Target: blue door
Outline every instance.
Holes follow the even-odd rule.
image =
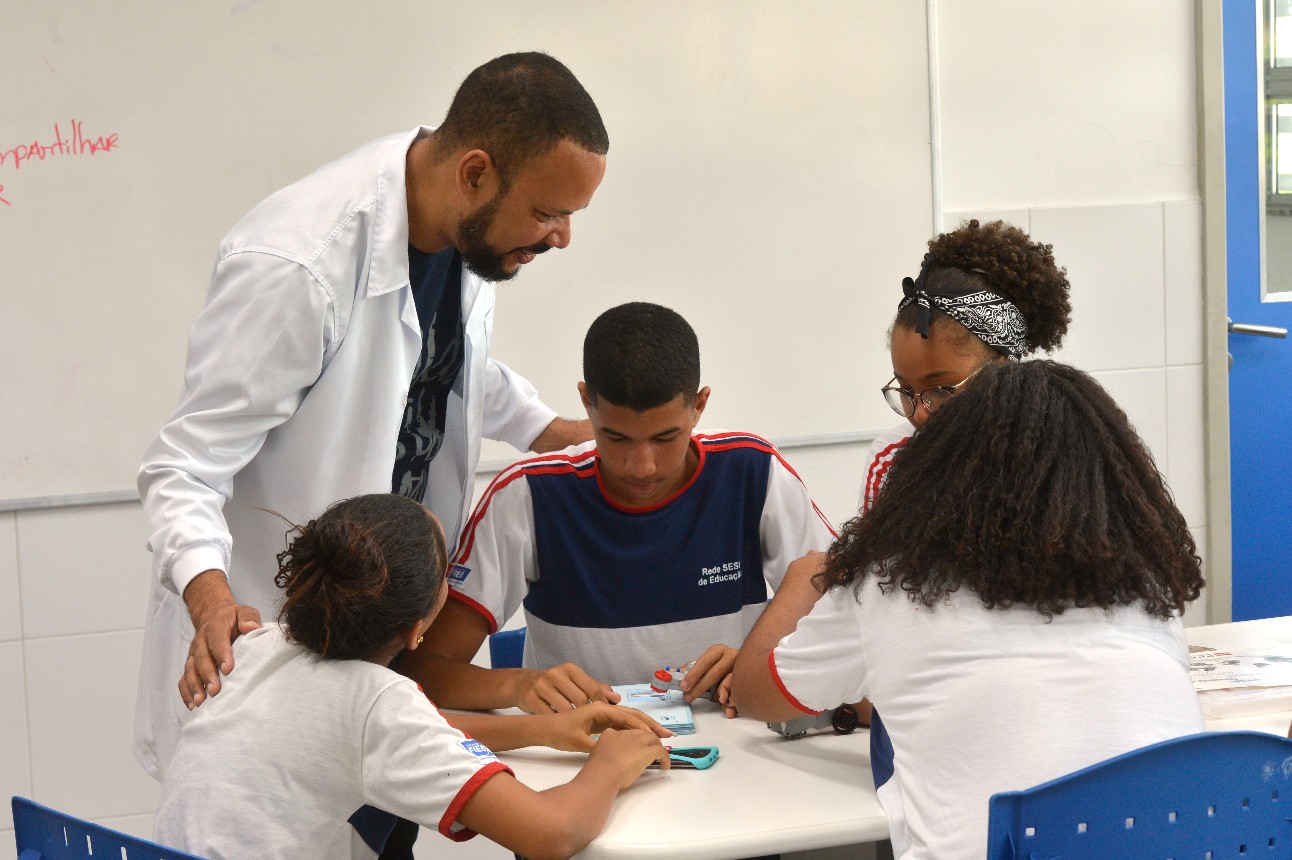
[[[1261,147],[1265,146],[1266,106],[1258,102],[1264,64],[1263,47],[1258,38],[1257,3],[1252,0],[1224,0],[1224,36],[1226,205],[1229,347],[1232,363],[1230,373],[1231,486],[1233,565],[1233,621],[1292,614],[1292,341],[1234,331],[1245,326],[1292,328],[1292,301],[1262,301],[1261,215],[1268,203],[1262,191]]]

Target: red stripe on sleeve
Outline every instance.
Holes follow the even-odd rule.
[[[703,441],[708,449],[717,451],[738,448],[751,448],[773,455],[787,472],[800,482],[806,492],[806,488],[800,476],[776,446],[761,437],[746,433],[730,433],[713,435],[697,434],[696,438]],[[809,500],[816,515],[832,536],[838,538],[838,532],[812,499],[809,492]]]
[[[788,691],[781,678],[776,668],[773,650],[768,652],[768,664],[771,677],[776,686],[788,702],[801,711],[808,715],[816,715],[822,713],[822,711],[814,710],[804,705]]]
[[[465,827],[454,833],[451,829],[462,809],[480,787],[490,778],[502,772],[514,775],[512,770],[500,762],[493,762],[478,770],[462,787],[446,810],[439,823],[438,830],[444,836],[456,842],[465,841],[475,836],[476,832]]]
[[[498,632],[498,623],[492,614],[484,606],[465,595],[451,588],[449,589],[449,597],[457,600],[465,605],[481,614],[487,622],[490,634]]]
[[[595,449],[576,455],[545,455],[516,463],[497,475],[486,489],[480,501],[468,519],[452,562],[456,564],[469,557],[474,541],[475,531],[485,514],[494,495],[512,482],[529,474],[548,474],[556,472],[577,471],[581,462],[595,456]],[[539,466],[540,463],[549,465]]]
[[[866,512],[872,507],[883,478],[892,462],[891,457],[895,451],[907,443],[910,437],[908,436],[882,449],[869,467],[863,503],[862,513]]]

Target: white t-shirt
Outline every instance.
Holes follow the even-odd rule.
[[[260,857],[309,858],[373,858],[378,854],[361,838],[381,816],[366,805],[418,822],[458,842],[474,835],[455,820],[478,786],[500,771],[511,772],[487,748],[450,726],[414,682],[381,665],[359,660],[325,660],[303,647],[286,641],[279,626],[269,625],[237,639],[234,647],[235,671],[222,681],[222,692],[200,705],[183,729],[173,762],[167,770],[155,826],[156,840],[212,860]]]
[[[906,419],[900,423],[883,431],[873,439],[868,450],[867,467],[863,483],[859,490],[858,511],[865,514],[871,508],[895,457],[915,433],[915,427]]]
[[[1187,646],[1179,619],[1162,622],[1133,607],[1114,610],[1070,609],[1048,621],[1029,607],[989,610],[967,589],[933,609],[914,603],[899,589],[885,596],[870,577],[857,596],[851,587],[831,590],[774,650],[770,659],[773,676],[791,703],[810,712],[869,697],[881,714],[892,740],[899,803],[896,813],[886,804],[896,857],[912,860],[979,860],[985,856],[989,797],[996,792],[1025,789],[1105,759],[1154,742],[1202,731],[1204,719],[1187,671]]]

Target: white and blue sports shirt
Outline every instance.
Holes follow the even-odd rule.
[[[811,499],[801,480],[771,443],[747,433],[696,434],[691,441],[699,456],[695,475],[676,495],[652,507],[633,509],[613,503],[602,490],[595,442],[515,463],[492,481],[469,520],[450,569],[451,596],[482,613],[493,632],[523,604],[528,625],[523,666],[546,669],[569,660],[606,684],[646,683],[656,669],[692,661],[716,642],[738,648],[791,562],[811,550],[825,550],[836,534]]]

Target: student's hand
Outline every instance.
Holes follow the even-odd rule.
[[[538,733],[544,745],[560,750],[572,752],[591,752],[597,743],[592,735],[602,733],[610,729],[633,729],[647,731],[659,738],[673,737],[675,734],[641,711],[600,702],[594,702],[574,710],[524,718],[533,720],[539,727]]]
[[[739,716],[737,709],[731,699],[730,689],[733,676],[729,673],[720,684],[716,693],[716,700],[721,705],[726,718],[731,719]]]
[[[256,608],[235,603],[223,571],[211,570],[200,574],[185,589],[184,595],[195,629],[183,675],[178,685],[180,695],[190,710],[198,706],[208,696],[215,696],[220,690],[220,676],[231,672],[234,666],[232,644],[236,637],[261,627],[261,618]]]
[[[720,685],[731,673],[739,650],[722,644],[715,644],[706,650],[693,664],[681,685],[684,695],[684,700],[689,703],[712,688],[716,688],[712,699],[719,702]]]
[[[658,760],[662,769],[669,769],[671,762],[668,751],[661,743],[659,738],[651,732],[635,729],[607,729],[601,735],[590,754],[586,768],[609,768],[618,771],[618,785],[621,790],[632,784],[647,766]]]
[[[823,594],[815,577],[824,570],[827,557],[826,553],[814,550],[801,557],[790,564],[780,586],[777,590],[778,594],[787,587],[794,591],[804,593],[812,603]]]
[[[568,711],[592,702],[618,703],[620,696],[607,685],[591,677],[580,667],[573,663],[565,663],[547,670],[516,670],[510,697],[518,708],[534,714]]]

